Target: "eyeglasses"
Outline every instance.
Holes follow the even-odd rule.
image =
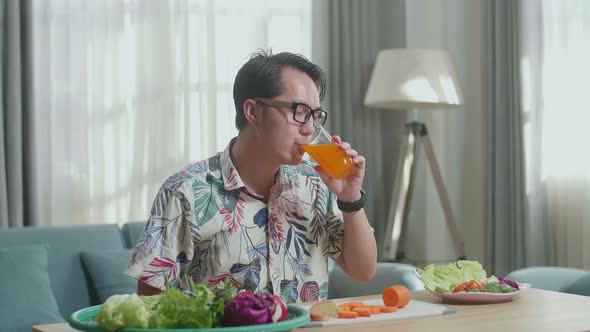
[[[293,114],[293,120],[302,124],[306,124],[312,117],[314,126],[323,126],[327,119],[327,112],[319,108],[317,109],[313,109],[309,106],[303,103],[291,102],[277,100],[265,98],[254,98],[255,101],[261,104],[272,107],[282,108],[286,108],[291,110]]]

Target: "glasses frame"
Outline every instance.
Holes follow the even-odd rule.
[[[253,98],[256,102],[262,104],[266,106],[273,107],[290,109],[292,112],[294,121],[301,124],[305,124],[312,118],[314,118],[314,126],[322,126],[327,122],[328,113],[321,108],[313,109],[308,105],[304,103],[292,102],[278,100],[265,98]],[[309,109],[309,111],[306,115],[304,121],[300,121],[296,119],[296,111],[298,106],[303,106]],[[315,120],[316,118],[314,117],[315,113],[319,113],[324,115],[322,123],[316,123]]]

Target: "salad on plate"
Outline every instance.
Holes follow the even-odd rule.
[[[415,273],[420,280],[424,283],[426,289],[436,296],[447,302],[462,304],[488,304],[505,302],[513,300],[517,296],[531,286],[529,283],[520,284],[514,281],[498,276],[493,276],[488,277],[486,272],[478,261],[460,260],[459,261],[443,265],[428,265],[422,269],[415,269]]]
[[[227,280],[214,288],[207,285],[194,283],[191,278],[187,278],[189,289],[184,291],[171,287],[161,294],[150,296],[139,296],[135,294],[122,294],[110,296],[95,316],[96,323],[106,330],[112,331],[123,328],[168,329],[191,328],[212,328],[253,325],[273,323],[285,320],[288,314],[287,304],[278,296],[263,291],[254,293],[247,291],[237,292],[235,287]]]
[[[498,277],[494,276],[488,277],[481,264],[477,261],[459,260],[459,261],[443,265],[428,265],[421,269],[417,268],[415,272],[418,278],[423,282],[426,289],[434,293],[439,294],[472,293],[492,293],[496,294],[517,293],[529,287],[529,283],[524,287],[516,282],[502,277]]]

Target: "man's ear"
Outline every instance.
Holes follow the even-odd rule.
[[[256,110],[257,110],[256,106],[257,102],[252,99],[246,99],[243,104],[243,108],[244,116],[248,122],[248,123],[253,124],[257,119],[257,115]]]

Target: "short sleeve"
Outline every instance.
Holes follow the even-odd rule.
[[[327,196],[327,200],[324,223],[324,228],[326,231],[323,243],[324,247],[324,252],[328,254],[332,259],[336,260],[342,253],[342,243],[344,232],[343,214],[338,208],[336,202],[336,196],[326,188]]]
[[[342,253],[342,243],[344,235],[344,219],[343,214],[338,207],[336,200],[338,199],[334,194],[328,191],[329,197],[326,210],[325,227],[327,231],[327,235],[324,243],[328,250],[327,251],[330,257],[335,261]],[[369,224],[367,225],[373,233],[375,229]]]
[[[180,275],[188,268],[193,255],[194,247],[191,223],[190,202],[182,187],[191,190],[190,183],[173,190],[163,187],[159,192],[153,204],[150,216],[143,233],[138,241],[125,272],[130,276],[151,286],[166,290],[166,279],[173,285],[177,284]]]

